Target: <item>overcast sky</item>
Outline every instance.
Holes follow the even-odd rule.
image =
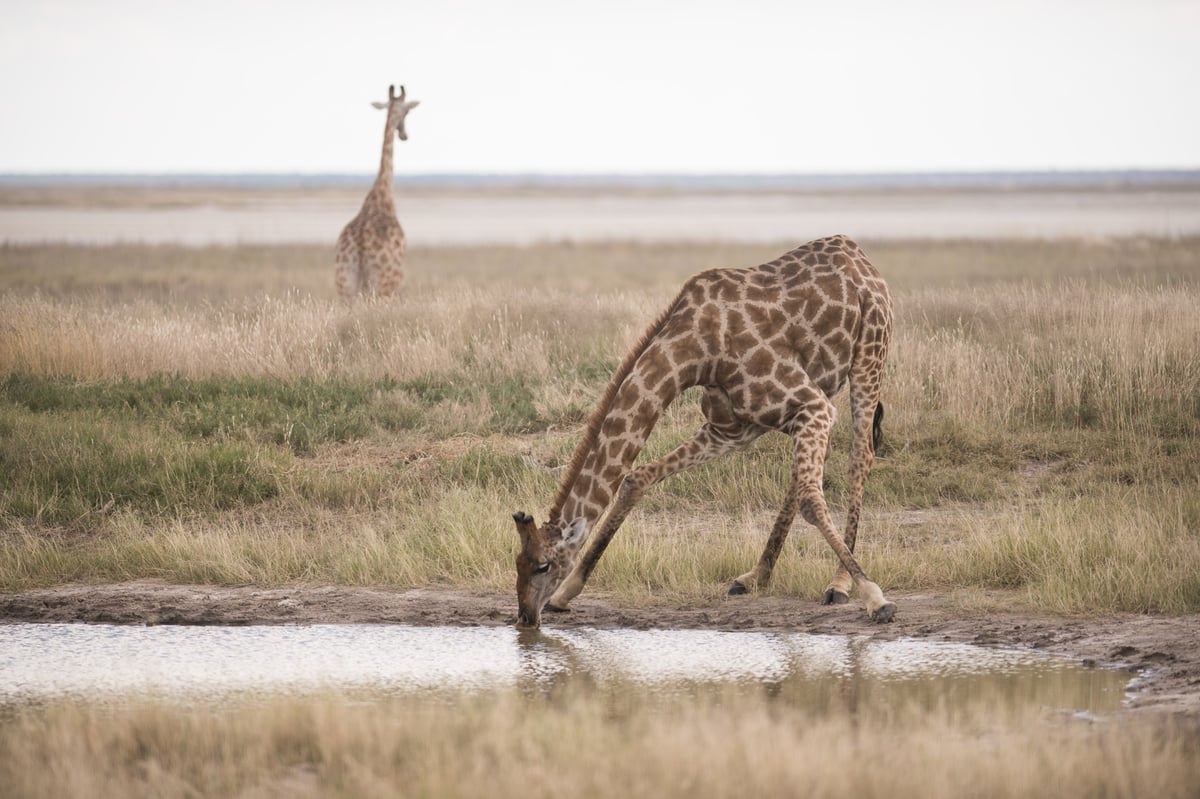
[[[1200,167],[1200,0],[1003,0],[868,0],[692,2],[527,0],[337,0],[0,0],[0,172],[374,172],[378,163],[384,115],[369,104],[385,98],[389,82],[401,83],[423,104],[408,117],[409,142],[398,142],[397,173],[460,172],[838,172]]]

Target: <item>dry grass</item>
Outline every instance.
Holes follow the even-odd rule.
[[[322,248],[10,248],[0,251],[0,467],[10,474],[0,498],[0,586],[10,589],[63,581],[155,576],[180,581],[281,583],[299,581],[416,585],[436,581],[507,591],[512,544],[507,512],[542,508],[591,402],[624,349],[688,273],[717,264],[754,264],[782,247],[612,244],[418,250],[406,295],[398,301],[343,304],[333,298]],[[896,288],[900,314],[887,391],[887,438],[869,490],[862,557],[886,587],[1018,587],[1036,604],[1070,611],[1199,609],[1200,362],[1197,358],[1200,244],[1189,241],[1119,241],[1108,243],[881,243],[868,248]],[[768,436],[754,451],[675,478],[646,498],[596,575],[597,585],[630,594],[707,595],[754,560],[786,482],[786,441]],[[799,528],[772,591],[818,592],[834,566],[822,544]],[[700,423],[695,400],[686,398],[662,422],[644,457],[670,450]],[[846,431],[838,429],[826,479],[835,510],[844,484]],[[912,510],[950,511],[914,524]]]
[[[611,244],[415,251],[407,294],[397,302],[342,305],[332,298],[328,252],[320,248],[0,248],[0,589],[154,576],[178,582],[421,585],[436,582],[489,591],[511,591],[512,510],[544,508],[592,401],[627,344],[688,274],[715,265],[749,265],[774,256],[781,247]],[[887,396],[886,443],[871,482],[859,553],[885,589],[1008,591],[1005,599],[1066,612],[1200,610],[1200,316],[1200,241],[1120,241],[1105,243],[878,243],[867,248],[895,286],[900,310]],[[780,795],[880,797],[1192,796],[1200,780],[1197,730],[1155,720],[1079,723],[985,698],[952,707],[839,706],[822,716],[799,698],[755,695],[655,698],[628,691],[515,691],[486,696],[265,698],[247,705],[193,706],[153,701],[8,707],[0,717],[0,780],[5,796],[545,796]],[[752,451],[667,481],[630,518],[593,580],[629,602],[709,596],[755,560],[786,482],[786,441],[769,436]],[[835,567],[825,545],[798,525],[770,591],[817,596]],[[666,415],[646,454],[666,452],[699,424],[696,400],[687,397]],[[826,482],[836,512],[844,487],[846,435],[838,428]]]
[[[1195,728],[1138,722],[1082,724],[982,699],[954,707],[874,709],[839,707],[826,714],[760,695],[649,698],[637,691],[604,689],[528,696],[516,692],[480,697],[381,700],[365,703],[341,696],[262,700],[246,706],[211,708],[141,702],[129,707],[62,705],[20,712],[0,724],[0,779],[12,797],[171,796],[348,796],[529,797],[584,796],[852,796],[862,798],[1123,796],[1190,797],[1200,780],[1200,762],[1193,756],[1199,738]]]
[[[589,337],[594,359],[601,349],[616,348],[622,327],[600,331],[619,308],[636,312],[644,302],[622,294],[601,302],[560,292],[541,292],[538,298],[554,310],[547,313],[525,312],[480,291],[459,287],[432,295],[419,295],[403,307],[378,302],[351,307],[294,295],[217,308],[169,308],[145,303],[105,306],[40,298],[2,298],[6,335],[0,343],[0,361],[13,373],[100,380],[118,376],[137,379],[163,373],[192,378],[218,376],[266,376],[285,380],[303,377],[319,380],[386,375],[403,379],[470,368],[506,374],[527,372],[540,375],[560,367],[566,344],[581,333]],[[576,346],[568,354],[581,354]]]

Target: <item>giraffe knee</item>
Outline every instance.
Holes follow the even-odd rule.
[[[620,499],[637,501],[647,489],[655,483],[654,475],[636,470],[626,476],[622,481],[619,490]]]

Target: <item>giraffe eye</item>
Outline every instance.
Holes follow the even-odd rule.
[[[542,574],[547,573],[550,569],[552,564],[550,562],[546,562],[537,566],[534,571],[535,574]]]

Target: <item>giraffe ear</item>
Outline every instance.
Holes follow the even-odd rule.
[[[575,550],[582,546],[588,534],[588,524],[585,518],[580,517],[575,519],[567,525],[563,532],[562,541],[563,545]]]
[[[385,109],[389,106],[385,103],[382,103],[374,100],[371,104],[374,108],[381,110]]]

